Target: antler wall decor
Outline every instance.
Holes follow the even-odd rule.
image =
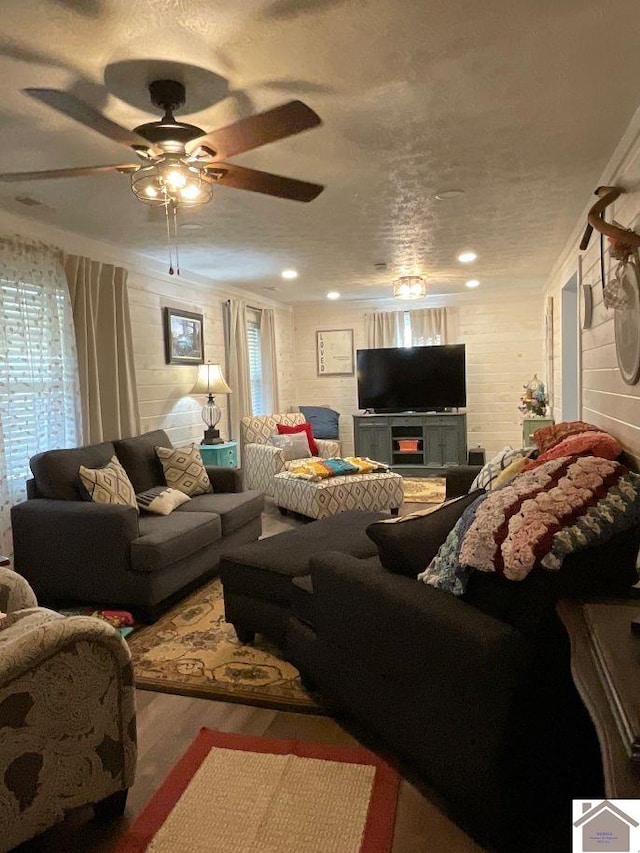
[[[596,189],[595,194],[600,198],[590,209],[587,217],[588,223],[580,244],[580,250],[584,251],[588,246],[594,228],[600,233],[607,236],[611,244],[611,256],[621,259],[625,258],[636,249],[640,248],[640,235],[629,229],[626,229],[612,223],[607,223],[603,217],[604,210],[626,191],[620,187],[602,186]]]

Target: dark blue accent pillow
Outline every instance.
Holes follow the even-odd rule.
[[[300,411],[304,416],[307,422],[311,424],[314,437],[324,439],[339,439],[339,413],[327,407],[313,406],[299,406]]]

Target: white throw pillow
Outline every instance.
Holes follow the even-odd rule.
[[[283,452],[285,462],[312,457],[306,433],[300,433],[270,435],[267,443],[273,446],[280,448]]]
[[[154,487],[136,495],[138,506],[140,510],[155,514],[167,516],[177,507],[191,499],[188,495],[178,489],[162,486]]]

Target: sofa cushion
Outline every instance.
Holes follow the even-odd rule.
[[[124,468],[114,454],[105,466],[98,468],[91,468],[81,465],[78,473],[82,486],[86,491],[86,498],[97,503],[123,505],[138,508],[135,492]]]
[[[339,439],[339,413],[331,408],[323,406],[299,406],[300,411],[312,428],[314,437],[322,439]]]
[[[194,512],[198,513],[207,512],[219,515],[221,519],[222,536],[227,536],[251,521],[260,517],[264,506],[264,497],[262,493],[253,489],[237,493],[212,493],[194,496],[191,500],[179,507],[177,511],[187,513]]]
[[[78,472],[81,465],[91,468],[100,468],[109,462],[115,451],[114,444],[109,441],[72,449],[59,449],[42,452],[32,457],[29,464],[35,479],[38,496],[45,498],[64,500],[81,500],[84,496],[82,492]]]
[[[140,536],[131,543],[131,567],[137,571],[150,572],[166,568],[172,564],[204,548],[221,539],[222,533],[220,517],[209,513],[186,513],[175,512],[165,517],[140,515],[139,524]]]
[[[191,500],[189,496],[179,490],[164,486],[157,486],[136,495],[136,499],[139,509],[153,514],[166,516],[178,507],[184,503]]]
[[[312,456],[318,456],[320,455],[318,447],[315,441],[311,424],[305,422],[304,423],[291,426],[280,423],[276,424],[277,432],[282,435],[301,433],[301,432],[306,433],[306,435]]]
[[[126,471],[137,493],[143,492],[152,487],[166,484],[162,466],[155,452],[156,445],[172,449],[172,445],[166,433],[162,430],[155,430],[135,437],[114,441],[115,452]]]
[[[213,489],[199,451],[198,445],[192,444],[182,448],[170,449],[160,446],[156,448],[156,453],[161,462],[167,484],[173,488],[180,490],[191,497],[212,492]]]
[[[381,563],[390,572],[414,577],[426,568],[467,506],[477,498],[481,492],[477,491],[449,501],[436,509],[422,510],[401,517],[380,520],[369,525],[366,529],[367,534],[377,545]]]

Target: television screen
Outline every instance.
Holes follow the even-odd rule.
[[[466,365],[464,344],[452,345],[366,349],[357,351],[357,380],[359,408],[382,412],[431,411],[466,406]]]

